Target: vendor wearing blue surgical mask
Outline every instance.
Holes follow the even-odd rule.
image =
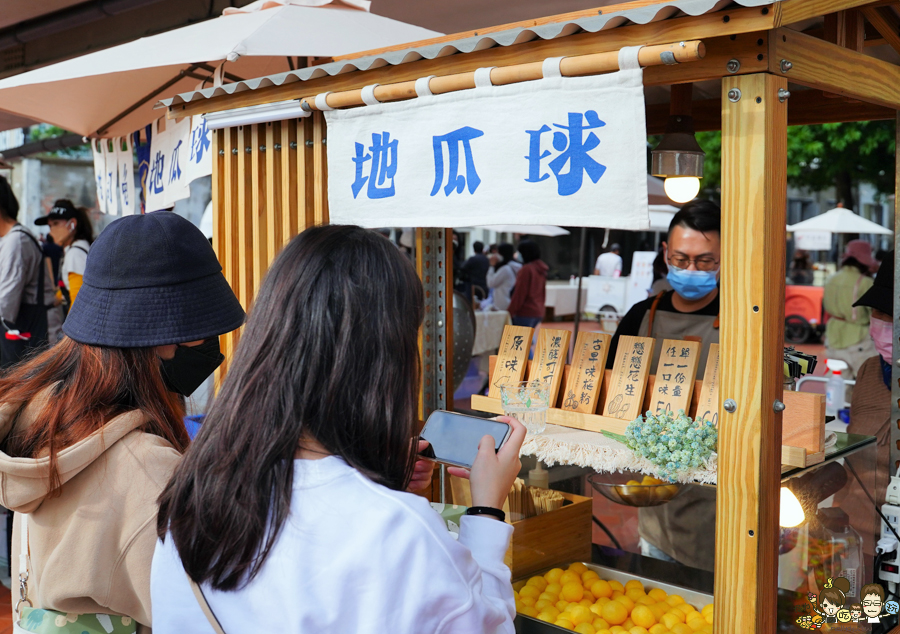
[[[854,307],[866,307],[870,309],[869,336],[877,353],[862,363],[857,374],[852,396],[848,432],[877,437],[876,462],[872,462],[868,453],[856,454],[845,461],[854,468],[871,496],[875,498],[879,508],[885,503],[886,490],[895,469],[891,467],[890,446],[891,393],[890,388],[893,351],[894,252],[890,252],[882,261],[873,285],[854,303]],[[855,478],[851,476],[847,485],[836,497],[835,504],[848,513],[853,527],[864,536],[871,536],[879,530],[871,503]],[[874,545],[871,539],[863,539],[863,546],[867,555],[874,557]]]
[[[623,318],[612,340],[607,365],[612,368],[620,336],[648,336],[656,339],[651,373],[655,374],[663,340],[699,337],[702,341],[697,378],[702,379],[710,345],[719,342],[719,330],[720,210],[714,203],[704,200],[695,200],[685,205],[672,219],[663,252],[668,269],[667,279],[672,288],[633,306]],[[715,489],[692,486],[676,499],[658,507],[639,509],[639,531],[642,554],[706,570],[714,570],[714,550],[710,533],[704,527],[715,527]]]
[[[612,369],[620,335],[654,337],[657,341],[650,373],[654,375],[664,339],[683,339],[688,336],[699,337],[703,340],[697,378],[702,380],[710,344],[719,342],[719,299],[718,284],[720,264],[720,210],[712,201],[696,200],[685,205],[672,219],[663,253],[668,269],[667,279],[673,290],[663,292],[634,305],[622,319],[612,340],[607,365]]]

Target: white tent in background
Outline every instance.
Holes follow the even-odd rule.
[[[799,223],[787,226],[787,232],[817,232],[892,235],[892,231],[878,224],[861,217],[849,209],[838,207]]]
[[[679,210],[677,207],[670,205],[661,205],[651,204],[649,207],[650,226],[649,231],[656,232],[667,232],[669,228],[672,219]]]
[[[220,17],[74,58],[0,81],[0,110],[56,125],[81,135],[111,137],[129,134],[165,114],[152,108],[160,99],[196,89],[201,80],[211,82],[213,71],[224,63],[225,79],[255,78],[291,70],[296,56],[334,57],[438,36],[442,34],[370,13],[368,0],[259,0],[240,9],[230,8]]]

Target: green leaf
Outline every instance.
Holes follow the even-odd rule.
[[[620,443],[625,444],[628,442],[625,436],[604,430],[601,433],[605,436]]]

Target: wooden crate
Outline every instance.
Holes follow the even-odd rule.
[[[592,498],[566,493],[560,493],[572,503],[554,511],[512,523],[514,531],[510,546],[506,554],[505,562],[511,570],[513,580],[560,564],[575,561],[590,561],[592,549]]]

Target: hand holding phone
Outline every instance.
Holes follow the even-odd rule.
[[[490,437],[483,437],[480,443],[477,456],[471,469],[449,467],[448,471],[451,475],[469,479],[472,497],[472,506],[502,507],[521,468],[519,453],[526,434],[526,428],[515,418],[503,416],[494,419],[508,423],[511,427],[511,431],[505,443],[499,450],[495,451]]]
[[[421,457],[449,465],[467,468],[473,467],[481,439],[486,435],[491,436],[494,450],[499,450],[511,432],[511,427],[507,422],[460,414],[443,410],[435,410],[429,417],[419,436],[430,445],[420,452]]]
[[[433,461],[425,459],[420,459],[416,461],[413,474],[406,490],[412,493],[420,492],[426,489],[431,485],[433,476],[433,471],[436,466]],[[422,440],[415,440],[417,447],[417,455],[428,449],[429,442]]]

